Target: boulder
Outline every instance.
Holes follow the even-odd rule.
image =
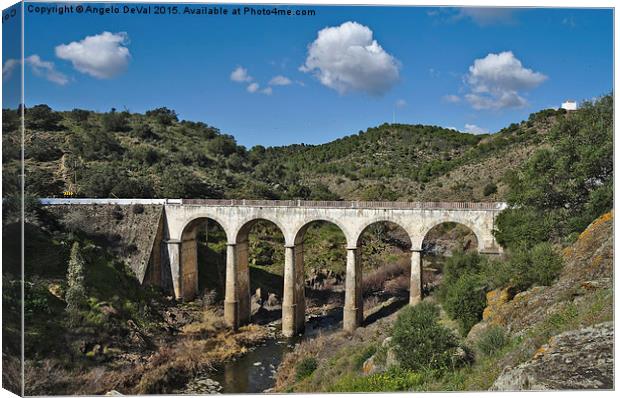
[[[613,322],[606,322],[586,328],[565,332],[551,338],[548,343],[540,348],[531,360],[512,368],[505,369],[496,380],[491,388],[492,391],[537,390],[613,389],[613,370],[614,360],[613,356],[614,330]]]

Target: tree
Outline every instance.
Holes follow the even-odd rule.
[[[177,113],[173,110],[169,109],[166,107],[160,107],[162,108],[157,108],[146,112],[146,116],[150,118],[154,118],[160,125],[167,126],[172,125],[173,122],[177,122],[178,118]]]
[[[37,130],[58,130],[59,126],[58,123],[62,120],[62,116],[58,113],[54,112],[48,105],[43,104],[37,105],[31,108],[27,108],[25,112],[25,126],[30,129]]]
[[[509,204],[513,206],[508,215],[498,217],[498,230],[496,235],[500,243],[508,247],[521,246],[525,243],[530,246],[549,239],[556,241],[572,233],[582,231],[593,220],[613,207],[612,189],[613,185],[613,96],[607,95],[592,103],[585,102],[578,111],[560,119],[550,133],[550,141],[554,144],[549,148],[539,149],[526,163],[507,178],[509,189],[507,196]],[[527,238],[527,228],[537,232],[534,236]],[[526,225],[520,221],[528,221]]]
[[[67,275],[67,281],[68,287],[65,295],[65,299],[67,304],[66,310],[69,318],[69,324],[72,326],[77,326],[81,320],[81,313],[86,305],[87,300],[85,284],[85,264],[81,252],[80,246],[78,242],[74,242],[70,256]]]

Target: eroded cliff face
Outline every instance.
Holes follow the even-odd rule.
[[[129,206],[107,205],[79,205],[72,206],[60,205],[46,206],[46,209],[55,215],[60,223],[68,230],[81,230],[88,234],[91,239],[98,240],[117,255],[120,261],[124,261],[130,266],[139,281],[143,283],[150,262],[155,262],[150,258],[159,254],[159,243],[156,239],[161,239],[163,205],[133,205]]]
[[[492,325],[500,325],[513,336],[520,337],[522,341],[518,349],[507,354],[500,364],[503,369],[493,386],[492,390],[555,389],[608,389],[613,387],[613,211],[595,220],[579,237],[575,243],[563,250],[564,268],[557,282],[548,287],[536,287],[514,295],[510,288],[489,292],[487,297],[488,305],[484,312],[483,321],[472,328],[467,339],[474,342],[482,331]]]

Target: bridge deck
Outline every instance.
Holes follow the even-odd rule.
[[[343,208],[366,209],[398,209],[461,210],[501,210],[506,208],[506,204],[501,202],[404,202],[382,201],[318,201],[296,200],[256,200],[234,199],[139,199],[91,198],[40,198],[41,203],[45,205],[73,205],[106,204],[126,205],[141,204],[168,205],[216,206],[281,207],[300,208]]]

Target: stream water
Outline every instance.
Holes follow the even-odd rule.
[[[305,331],[303,335],[290,338],[279,337],[271,338],[236,360],[228,363],[210,375],[211,379],[219,383],[221,387],[220,393],[260,393],[274,386],[276,371],[285,353],[292,351],[299,342],[316,336],[319,332],[323,333],[338,328],[342,319],[341,309],[336,309],[335,313],[314,317],[307,320]],[[281,324],[270,324],[269,327],[280,328]],[[277,335],[281,336],[278,330]]]

